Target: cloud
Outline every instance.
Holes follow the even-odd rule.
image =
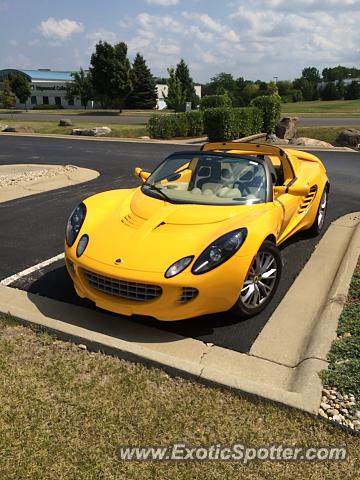
[[[177,5],[179,2],[179,0],[145,0],[146,2],[147,3],[151,5],[168,6]]]
[[[84,31],[84,27],[82,23],[67,19],[57,20],[53,17],[49,17],[46,21],[42,21],[38,27],[38,31],[46,38],[56,39],[61,41],[69,39],[74,33],[79,33]]]

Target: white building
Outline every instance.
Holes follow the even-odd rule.
[[[166,108],[166,102],[165,100],[167,96],[168,92],[168,86],[164,84],[157,84],[156,87],[158,100],[157,98],[157,109],[160,110]],[[201,97],[201,86],[196,84],[195,89],[196,94],[200,99]]]
[[[73,77],[71,76],[71,72],[52,71],[48,69],[29,70],[4,69],[6,70],[0,70],[0,82],[10,74],[13,73],[24,75],[30,83],[31,89],[32,90],[29,108],[42,104],[63,106],[65,108],[82,108],[81,103],[79,99],[74,99],[74,101],[67,100],[66,97],[67,84],[73,81]],[[23,107],[23,106],[16,97],[16,107]]]

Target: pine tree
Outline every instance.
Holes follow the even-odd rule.
[[[169,77],[167,81],[168,89],[168,93],[165,99],[166,105],[167,103],[167,108],[172,109],[178,111],[185,102],[185,95],[180,80],[176,77],[174,68],[169,68],[168,71]]]
[[[180,81],[183,94],[184,98],[185,98],[185,102],[191,102],[194,109],[199,103],[199,99],[196,93],[193,80],[190,75],[189,68],[183,59],[181,59],[176,68],[175,77]]]
[[[132,65],[133,81],[133,90],[128,97],[126,101],[126,105],[128,108],[149,109],[155,108],[157,101],[157,97],[156,84],[149,68],[147,67],[146,62],[142,55],[138,52]]]

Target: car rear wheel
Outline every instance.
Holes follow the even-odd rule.
[[[272,299],[277,289],[281,274],[282,268],[282,260],[278,249],[271,241],[265,241],[256,255],[245,279],[239,298],[233,309],[234,313],[244,318],[248,318],[261,312]]]
[[[327,212],[328,196],[328,187],[325,187],[320,202],[316,216],[313,224],[308,231],[308,233],[312,236],[316,236],[320,234],[323,228],[325,220],[326,210]]]

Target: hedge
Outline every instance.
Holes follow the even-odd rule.
[[[43,104],[40,104],[32,107],[33,110],[57,110],[64,109],[64,106],[62,105]]]
[[[232,102],[230,97],[226,94],[222,95],[209,95],[202,98],[200,104],[200,109],[203,110],[211,108],[224,107],[232,107]]]
[[[176,137],[198,136],[203,134],[204,130],[203,119],[203,113],[195,110],[194,111],[172,115],[152,115],[149,120],[148,125],[148,131],[151,138],[162,138],[166,139]]]
[[[264,132],[269,133],[274,133],[276,126],[280,119],[281,111],[281,98],[277,95],[266,95],[257,97],[252,100],[251,105],[256,107],[262,111],[263,128]]]
[[[226,141],[261,132],[262,128],[262,114],[260,110],[255,107],[246,107],[242,108],[215,108],[204,110],[204,129],[207,134],[210,141]]]

